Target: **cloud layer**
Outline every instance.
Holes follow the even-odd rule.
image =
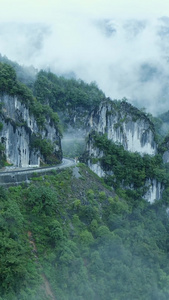
[[[38,21],[28,19],[9,22],[0,22],[0,53],[22,64],[33,65],[38,68],[46,68],[58,74],[66,74],[74,72],[75,76],[88,82],[95,81],[101,89],[105,92],[106,96],[119,99],[123,97],[128,97],[129,101],[141,107],[146,107],[147,111],[156,114],[160,111],[165,111],[169,109],[169,50],[169,18],[165,17],[161,18],[138,18],[138,16],[125,18],[115,17],[109,13],[106,19],[106,13],[97,13],[91,14],[86,1],[86,10],[79,12],[79,9],[66,9],[59,10],[57,14],[53,14],[50,21],[49,14],[45,19],[37,18]]]

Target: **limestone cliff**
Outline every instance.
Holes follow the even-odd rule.
[[[57,128],[48,116],[45,120],[43,126],[39,125],[34,115],[30,111],[26,105],[19,100],[17,96],[10,96],[6,94],[0,97],[0,101],[2,106],[1,111],[0,117],[0,121],[2,124],[2,129],[0,132],[0,138],[5,147],[5,152],[7,159],[9,163],[19,167],[36,166],[40,166],[40,160],[47,163],[47,158],[44,153],[42,144],[46,143],[45,145],[50,144],[52,151],[52,155],[58,162],[62,160],[62,155],[60,139],[60,134]]]
[[[159,147],[159,151],[162,155],[163,161],[164,163],[168,163],[169,161],[169,135],[167,135],[164,139],[163,141]]]
[[[148,179],[147,178],[145,186],[146,185],[148,189],[144,196],[144,199],[150,202],[150,203],[154,203],[155,200],[157,200],[161,199],[163,190],[164,190],[164,185],[160,182],[155,179],[151,180],[152,179]]]
[[[90,169],[96,173],[100,177],[106,177],[114,174],[114,167],[110,157],[110,165],[104,165],[104,160],[108,161],[110,152],[106,152],[106,148],[101,147],[95,140],[95,131],[100,136],[106,135],[108,140],[118,145],[122,145],[124,149],[130,152],[137,152],[143,156],[148,153],[152,157],[157,154],[157,146],[155,132],[153,125],[146,115],[140,111],[124,101],[120,102],[116,101],[105,101],[96,109],[91,113],[88,125],[89,134],[86,149],[85,159]],[[143,190],[142,196],[151,203],[155,201],[155,199],[160,199],[163,190],[163,186],[156,178],[149,178],[145,173],[144,177]],[[125,186],[123,178],[121,184],[122,187],[132,189],[132,178],[129,185]]]
[[[139,110],[128,103],[115,101],[107,101],[100,104],[99,108],[94,110],[91,114],[89,121],[89,127],[94,130],[102,134],[106,133],[109,140],[113,141],[114,143],[118,143],[124,146],[124,150],[125,149],[132,152],[138,152],[141,154],[145,153],[151,155],[155,155],[157,152],[157,145],[155,141],[155,137],[153,125],[144,113],[140,112]]]
[[[114,174],[114,170],[112,166],[112,168],[108,170],[104,168],[102,162],[102,158],[104,157],[105,153],[97,147],[96,147],[93,139],[89,139],[87,146],[87,151],[88,155],[90,152],[90,156],[91,157],[87,156],[87,161],[86,161],[89,168],[100,177],[104,177],[105,178],[109,176],[113,176]],[[164,190],[164,184],[154,178],[146,178],[143,184],[143,190],[142,197],[146,200],[151,203],[154,203],[155,200],[157,200],[161,199],[163,190]],[[126,187],[122,179],[121,186],[122,188],[126,189],[130,189],[132,190],[136,189],[132,184]]]

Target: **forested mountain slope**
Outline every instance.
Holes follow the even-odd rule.
[[[165,207],[160,202],[152,205],[140,198],[135,199],[131,196],[117,195],[105,186],[86,166],[82,165],[71,169],[67,169],[49,176],[41,177],[34,177],[31,184],[26,187],[12,187],[7,191],[0,189],[0,200],[1,212],[0,216],[1,236],[0,295],[2,300],[27,300],[49,299],[68,300],[88,300],[117,299],[121,300],[150,299],[167,300],[169,296],[169,287],[168,249],[169,241],[168,236],[169,222]],[[49,287],[46,289],[45,281]],[[48,295],[50,290],[52,298]]]
[[[0,133],[1,143],[1,157],[2,155],[1,165],[3,165],[5,161],[5,155],[8,163],[18,166],[39,166],[40,162],[47,163],[61,162],[62,157],[61,142],[61,135],[58,115],[48,106],[42,105],[33,95],[30,89],[17,80],[15,71],[12,67],[6,64],[0,63],[0,102],[1,108],[0,115],[1,129]]]
[[[19,65],[18,63],[10,60],[5,56],[2,56],[0,53],[0,62],[3,63],[10,65],[14,70],[15,70],[18,81],[19,81],[26,85],[30,88],[33,88],[34,80],[35,82],[36,75],[38,71],[32,66],[28,67]]]
[[[42,70],[29,82],[23,85],[24,79],[19,81],[13,68],[7,64],[0,63],[0,80],[1,118],[0,135],[1,165],[5,164],[11,145],[18,152],[14,155],[22,167],[26,154],[32,151],[39,156],[43,163],[55,163],[62,160],[61,132],[58,114],[62,120],[63,134],[70,133],[70,139],[75,135],[86,138],[86,150],[79,159],[85,163],[63,170],[53,171],[51,175],[40,176],[35,172],[29,183],[7,189],[0,188],[0,300],[100,300],[168,300],[169,296],[169,240],[168,236],[169,226],[168,206],[169,202],[169,149],[168,136],[159,136],[164,124],[162,119],[155,118],[134,107],[124,99],[120,101],[107,99],[94,83],[87,84],[79,80],[63,78]],[[15,69],[22,70],[16,63]],[[25,151],[25,142],[29,150]],[[102,178],[93,173],[90,168]]]
[[[39,102],[49,105],[54,111],[58,112],[63,124],[66,131],[70,127],[77,129],[86,130],[86,124],[91,110],[98,106],[105,98],[104,93],[99,89],[95,83],[88,84],[81,80],[67,79],[63,77],[59,77],[52,73],[41,70],[37,75],[36,80],[34,84],[34,94]]]

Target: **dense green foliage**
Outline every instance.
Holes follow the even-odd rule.
[[[166,124],[164,124],[162,120],[158,117],[154,117],[153,115],[149,114],[147,114],[147,116],[152,123],[153,123],[155,131],[156,141],[159,145],[162,142],[167,133],[169,129],[169,126],[166,126]]]
[[[43,126],[46,118],[50,118],[53,123],[60,131],[59,124],[59,119],[57,113],[52,110],[49,106],[45,105],[43,105],[39,102],[37,100],[33,95],[30,89],[25,85],[17,80],[15,71],[10,65],[2,63],[0,63],[0,94],[2,97],[5,93],[6,94],[10,96],[17,96],[20,101],[25,104],[25,106],[29,108],[30,112],[34,115],[39,126]]]
[[[107,189],[98,178],[86,166],[79,166],[76,170],[79,174],[79,178],[74,177],[71,169],[64,170],[49,176],[33,178],[33,183],[26,187],[11,187],[7,193],[1,189],[0,206],[1,245],[3,244],[0,258],[1,262],[0,299],[7,300],[21,300],[50,299],[49,290],[57,300],[110,300],[124,300],[128,299],[133,300],[168,300],[169,294],[169,271],[168,262],[169,241],[168,237],[169,219],[164,206],[159,203],[152,205],[143,200],[134,203],[133,198],[129,196],[122,200],[111,189]],[[47,281],[48,289],[44,288]]]
[[[0,143],[0,167],[1,169],[4,165],[5,167],[6,161],[5,148],[3,144],[4,143]]]
[[[4,148],[4,146],[2,142],[0,144],[0,168],[2,168],[6,163],[5,146]],[[0,132],[2,130],[3,126],[3,125],[0,121]]]
[[[56,157],[54,149],[57,143],[58,142],[53,142],[52,144],[51,140],[45,139],[47,138],[42,138],[42,136],[37,136],[33,134],[31,137],[31,140],[30,145],[31,149],[35,149],[40,151],[44,158],[46,163],[49,164],[56,164],[60,162],[62,158],[62,154],[60,149],[60,154],[59,156],[59,151],[57,151],[57,155]],[[60,145],[59,146],[60,148]]]
[[[113,175],[107,175],[106,182],[115,188],[125,187],[127,193],[131,193],[131,187],[136,198],[143,196],[149,187],[145,185],[147,179],[156,179],[160,182],[166,186],[168,186],[169,182],[168,165],[163,164],[161,155],[151,156],[146,154],[143,156],[136,152],[135,153],[129,152],[124,149],[122,145],[118,145],[107,139],[107,135],[100,135],[95,132],[92,132],[89,137],[92,141],[93,145],[101,151],[103,151],[103,155],[100,159],[91,158],[92,163],[97,163],[99,160],[102,167],[107,173],[113,171]]]
[[[30,88],[33,88],[33,83],[34,85],[35,78],[37,71],[33,66],[27,67],[19,65],[17,62],[14,62],[10,60],[5,56],[2,56],[0,53],[0,62],[3,63],[10,65],[14,70],[15,70],[18,81],[19,81],[26,85]]]
[[[12,197],[4,190],[0,187],[0,293],[1,299],[8,299],[15,300],[22,289],[24,290],[22,294],[24,298],[24,293],[31,295],[31,289],[40,284],[40,278],[38,274],[38,269],[35,264],[35,259],[33,255],[30,250],[29,242],[26,236],[26,230],[24,218],[20,210],[19,205],[16,200]]]
[[[44,104],[48,104],[56,111],[72,108],[74,109],[79,106],[86,109],[90,109],[94,106],[99,104],[105,97],[102,91],[98,89],[95,83],[87,84],[81,80],[67,79],[63,77],[59,77],[52,73],[44,71],[40,71],[37,76],[34,86],[34,93],[36,97],[40,102]]]
[[[126,152],[123,147],[112,143],[106,136],[93,133],[89,136],[96,147],[103,151],[103,156],[99,158],[90,157],[93,163],[99,162],[104,170],[110,174],[105,178],[108,186],[83,164],[61,171],[53,171],[51,175],[38,176],[35,172],[30,184],[16,187],[11,187],[7,190],[0,188],[0,300],[90,300],[169,300],[169,268],[168,264],[169,252],[169,217],[166,211],[169,203],[169,164],[164,166],[160,154],[153,157],[147,155],[141,156],[137,153]],[[33,91],[36,99],[26,86],[18,81],[15,71],[9,65],[0,63],[0,94],[16,95],[30,110],[34,114],[39,125],[43,126],[46,118],[51,120],[58,126],[59,120],[57,114],[51,110],[66,112],[81,107],[83,113],[98,105],[105,97],[95,84],[86,84],[82,81],[58,77],[50,72],[40,71],[37,76]],[[147,179],[155,179],[161,182],[165,188],[162,199],[151,205],[142,198],[148,188],[145,184]],[[33,135],[31,141],[31,148],[39,150],[48,162],[52,163],[54,146],[50,141],[40,136]],[[112,105],[117,111],[126,110],[126,119],[128,111],[133,114],[133,121],[144,117],[147,121],[149,117],[134,107],[127,104],[125,99],[121,101],[114,101]],[[65,153],[74,156],[81,152],[82,143],[65,147]],[[160,129],[161,123],[156,119],[149,125],[153,127],[154,122]],[[3,148],[0,143],[0,160],[3,161]]]

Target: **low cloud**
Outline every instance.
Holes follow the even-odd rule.
[[[44,22],[32,23],[27,22],[23,23],[9,22],[0,24],[0,53],[22,64],[29,65],[33,65],[37,68],[49,69],[59,75],[64,74],[74,73],[76,78],[80,78],[88,82],[95,81],[108,97],[119,99],[124,97],[128,98],[130,102],[140,107],[145,107],[147,111],[156,114],[164,111],[169,110],[169,46],[169,18],[165,17],[161,18],[146,19],[132,18],[121,19],[110,15],[106,19],[104,15],[97,16],[78,13],[67,14],[57,14],[56,17]]]

